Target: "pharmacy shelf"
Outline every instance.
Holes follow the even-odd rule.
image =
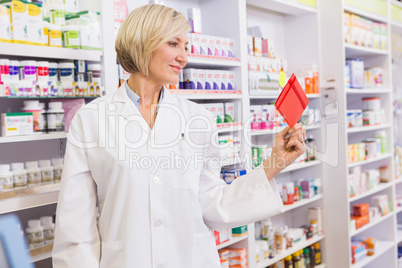
[[[269,259],[257,264],[257,268],[264,268],[279,261],[292,254],[300,250],[317,242],[323,239],[324,238],[323,234],[322,236],[316,236],[306,241],[297,243],[291,248],[286,250],[281,254],[276,255],[274,258]]]
[[[20,99],[59,99],[92,99],[100,97],[101,96],[0,96],[0,98]]]
[[[180,89],[178,90],[170,90],[171,94],[176,94],[177,96],[191,100],[210,100],[225,99],[229,100],[236,99],[240,99],[242,98],[241,91],[235,90],[190,90]]]
[[[402,242],[402,230],[397,230],[396,240],[396,244],[398,244]]]
[[[388,214],[382,217],[381,218],[371,222],[356,230],[352,232],[349,233],[350,237],[356,236],[357,235],[362,232],[367,230],[372,227],[390,218],[393,216],[394,212],[389,212]]]
[[[52,184],[39,186],[0,193],[0,214],[36,207],[57,203],[59,192],[60,184]]]
[[[5,55],[12,56],[36,58],[42,58],[61,59],[74,60],[101,61],[102,51],[92,50],[83,50],[77,49],[63,48],[44,46],[29,45],[25,44],[9,43],[0,43],[0,55],[3,56]]]
[[[384,94],[391,93],[391,90],[386,88],[365,88],[361,89],[347,89],[344,91],[348,94]]]
[[[66,133],[64,132],[59,132],[55,133],[42,133],[30,135],[13,136],[5,137],[0,137],[0,144],[3,143],[25,142],[32,141],[49,140],[66,138]]]
[[[349,203],[350,203],[363,198],[371,195],[381,191],[389,188],[392,187],[392,183],[388,182],[389,183],[380,183],[380,185],[375,187],[372,189],[360,195],[349,198]]]
[[[372,131],[377,130],[391,128],[391,125],[389,124],[383,124],[381,125],[371,126],[355,127],[349,128],[347,129],[347,133],[356,133],[368,131]]]
[[[216,57],[200,55],[193,55],[189,54],[188,61],[188,62],[185,67],[197,67],[201,68],[206,67],[237,67],[241,65],[239,59],[233,58],[228,58]]]
[[[312,198],[307,199],[303,199],[294,203],[295,204],[289,205],[284,205],[284,212],[286,212],[300,207],[314,202],[322,199],[323,198],[323,194],[318,194]]]
[[[375,14],[371,12],[367,11],[361,9],[345,3],[344,6],[344,10],[354,14],[362,16],[368,19],[370,19],[379,22],[388,23],[388,18],[380,15]]]
[[[49,244],[42,247],[30,250],[31,258],[31,262],[33,263],[46,259],[51,258],[52,254],[53,244]]]
[[[383,50],[370,48],[359,46],[353,44],[345,43],[344,46],[345,46],[345,50],[346,58],[357,58],[366,56],[381,55],[387,55],[389,54],[388,50]]]
[[[319,165],[321,164],[321,162],[317,160],[314,161],[304,162],[292,164],[280,172],[280,174],[282,174],[288,172],[294,171],[306,168]]]
[[[244,240],[247,239],[248,235],[247,234],[240,237],[236,237],[232,236],[230,240],[219,245],[217,245],[217,250],[219,250],[226,247],[230,246],[236,243]]]
[[[389,153],[385,154],[383,154],[375,158],[363,161],[362,161],[351,163],[348,164],[348,168],[349,168],[353,167],[367,164],[375,162],[386,159],[391,157],[393,156]]]
[[[243,130],[243,127],[240,122],[239,124],[241,125],[233,125],[218,127],[217,132],[217,133],[234,132]]]
[[[256,93],[257,92],[250,93],[250,99],[276,99],[279,97],[280,91],[278,90],[279,91],[274,93],[276,94],[267,94],[264,92],[260,94]],[[307,94],[305,95],[309,98],[307,99],[313,99],[320,98],[321,95],[319,94]]]
[[[402,183],[402,177],[398,178],[396,181],[395,179],[395,184],[397,184]]]
[[[360,261],[356,263],[351,265],[352,268],[359,268],[364,267],[387,251],[394,247],[394,243],[391,241],[380,241],[378,242],[379,244],[377,248],[376,246],[375,253],[375,254],[371,256],[367,256],[363,259]]]
[[[278,128],[263,130],[249,130],[248,132],[251,136],[268,135],[276,134],[280,132],[280,131],[284,129],[284,127],[276,127]],[[310,126],[305,126],[306,131],[307,130],[311,130],[318,129],[322,126],[320,125],[308,125]]]
[[[282,0],[267,0],[263,1],[257,0],[247,0],[246,2],[251,5],[265,9],[270,10],[281,13],[287,15],[296,15],[313,14],[317,12],[317,9],[311,6],[305,5],[296,1]]]

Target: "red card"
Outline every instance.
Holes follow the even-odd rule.
[[[309,101],[305,93],[301,87],[299,83],[294,74],[292,75],[279,96],[275,103],[276,108],[282,116],[287,123],[289,127],[293,127],[297,123],[306,107],[308,106]]]

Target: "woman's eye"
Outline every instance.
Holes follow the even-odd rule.
[[[186,53],[187,52],[189,51],[189,50],[187,46],[185,48]]]
[[[175,42],[171,42],[168,44],[174,47],[176,47],[178,44]]]

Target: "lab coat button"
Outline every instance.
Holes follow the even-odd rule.
[[[162,222],[160,220],[156,220],[154,223],[154,227],[156,227],[156,228],[161,226]]]
[[[153,179],[154,183],[158,184],[160,182],[160,178],[158,177],[154,177]]]

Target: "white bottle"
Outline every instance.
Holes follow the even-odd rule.
[[[27,188],[27,174],[25,170],[24,169],[24,164],[22,163],[12,163],[11,165],[13,176],[14,188],[15,190],[20,189]]]
[[[53,172],[54,178],[54,183],[60,183],[62,174],[63,164],[63,160],[62,158],[58,158],[56,159],[52,159]]]
[[[42,184],[41,175],[41,171],[38,167],[38,162],[36,161],[29,161],[31,162],[26,162],[25,164],[27,175],[27,179],[28,187],[32,187],[41,185]]]
[[[40,218],[40,219],[43,229],[44,237],[44,241],[45,245],[49,244],[53,244],[54,240],[54,231],[55,225],[52,220],[52,217],[50,216],[44,216]]]
[[[42,184],[44,185],[49,184],[53,184],[54,182],[53,168],[50,163],[50,160],[41,160],[40,159],[39,164],[41,170]]]
[[[44,235],[40,220],[33,219],[35,220],[29,220],[28,223],[28,228],[26,228],[26,235],[29,246],[29,249],[33,249],[44,246]]]
[[[46,133],[47,131],[47,111],[45,107],[45,103],[39,103],[39,107],[40,106],[42,110],[41,114],[42,128],[42,132]]]
[[[62,108],[62,102],[50,102],[49,104],[49,108],[47,112],[47,120],[48,132],[57,132],[64,131],[64,111]]]
[[[10,191],[14,189],[13,179],[13,175],[11,171],[10,173],[10,165],[6,164],[2,165],[0,165],[0,192],[5,192]]]
[[[39,105],[39,101],[35,100],[30,100],[28,101],[24,101],[23,113],[24,112],[28,112],[33,113],[33,130],[36,132],[42,132],[43,126],[42,118],[41,115],[42,111],[40,106]]]

